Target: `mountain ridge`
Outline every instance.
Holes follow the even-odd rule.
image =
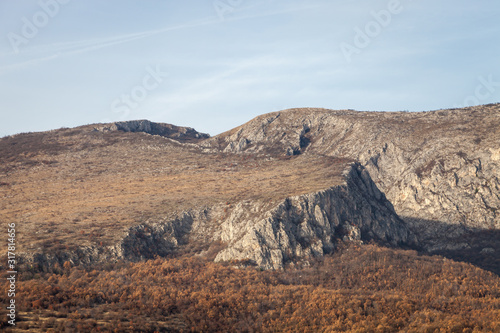
[[[15,208],[2,207],[3,215],[23,225],[26,242],[22,245],[25,261],[49,266],[67,261],[91,264],[95,260],[121,259],[138,260],[188,251],[199,253],[215,252],[215,260],[247,259],[264,268],[281,268],[287,263],[331,252],[339,241],[357,242],[372,239],[373,227],[368,221],[383,222],[383,207],[393,207],[393,221],[382,228],[389,238],[377,237],[384,245],[406,244],[434,253],[472,251],[481,265],[498,271],[498,262],[489,262],[488,254],[496,253],[500,248],[494,237],[473,238],[483,233],[493,234],[500,229],[499,210],[500,106],[495,104],[457,110],[442,110],[419,113],[409,112],[363,112],[350,110],[306,109],[289,109],[259,116],[242,125],[213,137],[191,129],[144,120],[88,125],[76,128],[11,136],[0,139],[2,176],[0,189],[7,204]],[[309,206],[316,194],[350,180],[348,200],[330,193],[330,201],[321,201],[318,212]],[[345,207],[357,194],[361,196],[342,218],[324,208],[342,201]],[[232,236],[223,230],[249,230]],[[56,244],[48,246],[46,234],[56,240]],[[255,220],[248,219],[249,212],[260,211],[251,216],[263,216]],[[353,179],[364,184],[362,189],[352,183]],[[64,198],[70,195],[81,204]],[[65,235],[74,235],[71,243]],[[294,212],[283,209],[288,205]]]
[[[498,104],[455,110],[441,110],[418,113],[412,112],[382,112],[334,111],[323,109],[315,109],[309,112],[293,109],[260,116],[233,130],[207,140],[203,143],[208,149],[215,146],[226,151],[241,153],[265,152],[269,154],[281,154],[292,155],[307,152],[332,156],[341,156],[359,161],[367,170],[398,210],[398,214],[414,219],[440,220],[453,227],[499,229],[500,223],[497,212],[500,206],[498,173],[500,146],[500,112]],[[271,137],[264,133],[274,133]]]

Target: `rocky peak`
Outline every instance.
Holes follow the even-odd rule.
[[[164,123],[157,123],[146,120],[134,120],[132,121],[128,121],[116,122],[108,124],[102,124],[94,126],[94,130],[105,132],[112,131],[135,132],[142,132],[153,135],[157,135],[170,138],[182,142],[196,142],[211,137],[207,134],[198,132],[192,128],[188,127],[181,127]]]

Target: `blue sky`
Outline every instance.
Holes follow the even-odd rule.
[[[419,111],[500,102],[500,3],[495,1],[431,0],[201,0],[181,1],[159,0],[39,0],[0,0],[0,136],[29,131],[39,131],[92,123],[134,119],[145,119],[191,127],[214,135],[239,125],[260,114],[294,107],[394,111],[402,110]]]

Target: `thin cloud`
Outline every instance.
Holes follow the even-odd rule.
[[[323,6],[319,4],[314,5],[312,4],[308,4],[306,5],[297,6],[284,9],[266,12],[241,16],[234,16],[223,19],[226,21],[239,21],[243,20],[259,18],[263,17],[274,16],[294,12],[302,11],[311,9],[315,9]],[[235,12],[245,12],[262,4],[255,4],[235,9]]]
[[[0,67],[0,75],[13,71],[19,70],[61,57],[84,53],[112,46],[130,42],[160,34],[172,31],[205,26],[222,23],[220,18],[211,17],[199,21],[161,29],[130,34],[107,38],[101,38],[88,40],[57,43],[29,48],[22,53],[32,54],[51,53],[53,55],[44,56],[26,61]],[[242,16],[232,16],[224,20],[232,22],[270,16],[274,16],[292,12],[295,12],[319,7],[321,5],[307,5],[288,8],[281,10],[267,12]],[[238,8],[234,11],[242,12],[247,11],[259,5],[259,4]],[[15,52],[11,52],[0,55],[3,56],[12,56]]]
[[[171,31],[208,25],[217,21],[212,19],[199,22],[186,24],[138,33],[123,35],[104,39],[102,38],[92,40],[88,40],[76,42],[60,43],[34,48],[31,52],[42,53],[50,52],[55,54],[52,55],[38,58],[15,64],[0,67],[0,75],[4,74],[11,71],[21,69],[55,59],[59,57],[84,53],[141,39],[153,36],[159,34]]]

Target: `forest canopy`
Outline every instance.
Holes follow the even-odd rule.
[[[500,332],[500,277],[466,263],[459,263],[437,256],[423,256],[414,251],[397,250],[368,245],[347,247],[333,255],[324,257],[309,266],[288,268],[280,271],[262,271],[241,262],[214,263],[199,257],[166,259],[162,258],[136,263],[120,263],[94,268],[72,267],[69,262],[51,272],[22,272],[23,280],[19,284],[17,300],[20,312],[16,329],[34,328],[45,332],[84,331],[123,332],[139,331],[148,332],[396,332]],[[6,327],[5,310],[2,310],[2,325]]]

